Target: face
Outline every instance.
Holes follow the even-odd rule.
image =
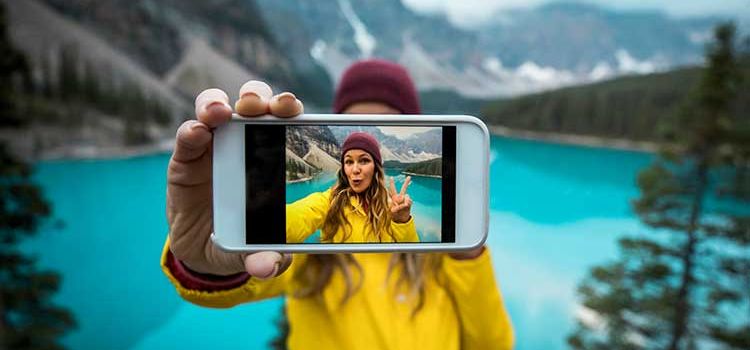
[[[344,172],[352,189],[357,193],[361,193],[367,189],[372,182],[375,171],[375,165],[373,157],[368,153],[359,149],[353,149],[346,152],[344,156],[343,163]]]
[[[350,105],[342,112],[345,114],[401,114],[400,111],[384,103],[378,102],[373,102],[366,101],[362,102],[357,102]]]

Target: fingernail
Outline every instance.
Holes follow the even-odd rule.
[[[230,108],[229,104],[225,102],[221,101],[214,101],[208,104],[207,104],[206,108],[210,108],[220,106],[227,108]]]
[[[262,277],[257,277],[262,280],[266,280],[272,278],[276,276],[280,268],[281,261],[276,261],[278,262],[274,263],[274,267],[272,271],[269,275]]]
[[[288,103],[294,102],[297,100],[295,95],[294,95],[290,93],[285,93],[277,97],[279,102]]]
[[[215,113],[221,112],[231,108],[229,105],[223,102],[216,101],[211,103],[206,106],[206,112]]]
[[[194,131],[198,129],[202,129],[208,131],[209,131],[208,127],[205,125],[199,122],[197,122],[190,126],[191,131]]]
[[[240,96],[240,100],[251,99],[253,99],[262,100],[262,99],[257,93],[253,92],[246,92]]]

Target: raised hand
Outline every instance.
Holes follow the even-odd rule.
[[[390,208],[393,221],[399,223],[403,223],[408,222],[411,216],[410,211],[413,202],[409,195],[406,192],[411,181],[411,177],[407,176],[398,193],[396,190],[394,180],[391,176],[390,181],[389,191],[390,203]]]
[[[291,263],[291,256],[285,256],[276,252],[262,252],[251,254],[229,253],[221,250],[213,244],[210,238],[212,227],[212,148],[213,129],[229,122],[233,111],[226,93],[218,89],[207,89],[198,95],[195,102],[196,119],[187,121],[178,128],[174,151],[169,163],[167,173],[167,215],[169,227],[170,249],[174,256],[194,271],[220,275],[227,275],[244,271],[254,276],[264,278],[275,276],[284,271]],[[265,83],[258,81],[249,81],[240,88],[239,99],[235,104],[236,112],[244,117],[252,117],[266,114],[271,114],[281,117],[292,117],[302,113],[303,105],[293,94],[286,92],[274,96],[270,87]]]

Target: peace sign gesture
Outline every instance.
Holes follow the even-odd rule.
[[[406,223],[411,218],[410,209],[412,205],[412,200],[406,191],[411,181],[411,177],[407,176],[401,188],[400,192],[397,193],[393,177],[390,178],[389,194],[390,200],[390,208],[393,221],[399,223]]]

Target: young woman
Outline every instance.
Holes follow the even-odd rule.
[[[347,137],[341,146],[341,167],[337,173],[336,185],[324,192],[314,193],[286,206],[287,230],[287,243],[301,243],[317,230],[321,228],[321,242],[326,243],[361,242],[419,242],[414,222],[410,212],[412,201],[406,190],[412,178],[407,177],[400,192],[396,192],[394,182],[391,178],[389,190],[385,184],[385,175],[378,142],[372,135],[362,132],[354,132]]]
[[[232,112],[226,93],[210,88],[196,98],[196,121],[188,121],[178,129],[176,146],[168,168],[167,211],[170,230],[162,255],[162,269],[183,299],[202,306],[222,308],[278,296],[285,295],[290,329],[287,344],[289,349],[448,349],[510,349],[513,345],[512,327],[495,280],[489,250],[483,247],[469,252],[449,254],[417,254],[405,253],[381,254],[296,255],[292,261],[291,257],[273,252],[238,254],[223,252],[211,243],[211,129],[229,121]],[[357,62],[345,72],[336,93],[334,108],[335,113],[373,114],[420,114],[417,93],[406,71],[396,64],[379,60]],[[249,117],[268,113],[281,117],[291,117],[302,113],[302,104],[291,92],[274,95],[265,83],[248,82],[241,89],[235,109],[238,114]],[[347,180],[354,191],[364,187],[364,179],[355,171]],[[402,220],[401,214],[392,212],[394,220]],[[248,328],[252,327],[252,315],[248,315]]]

